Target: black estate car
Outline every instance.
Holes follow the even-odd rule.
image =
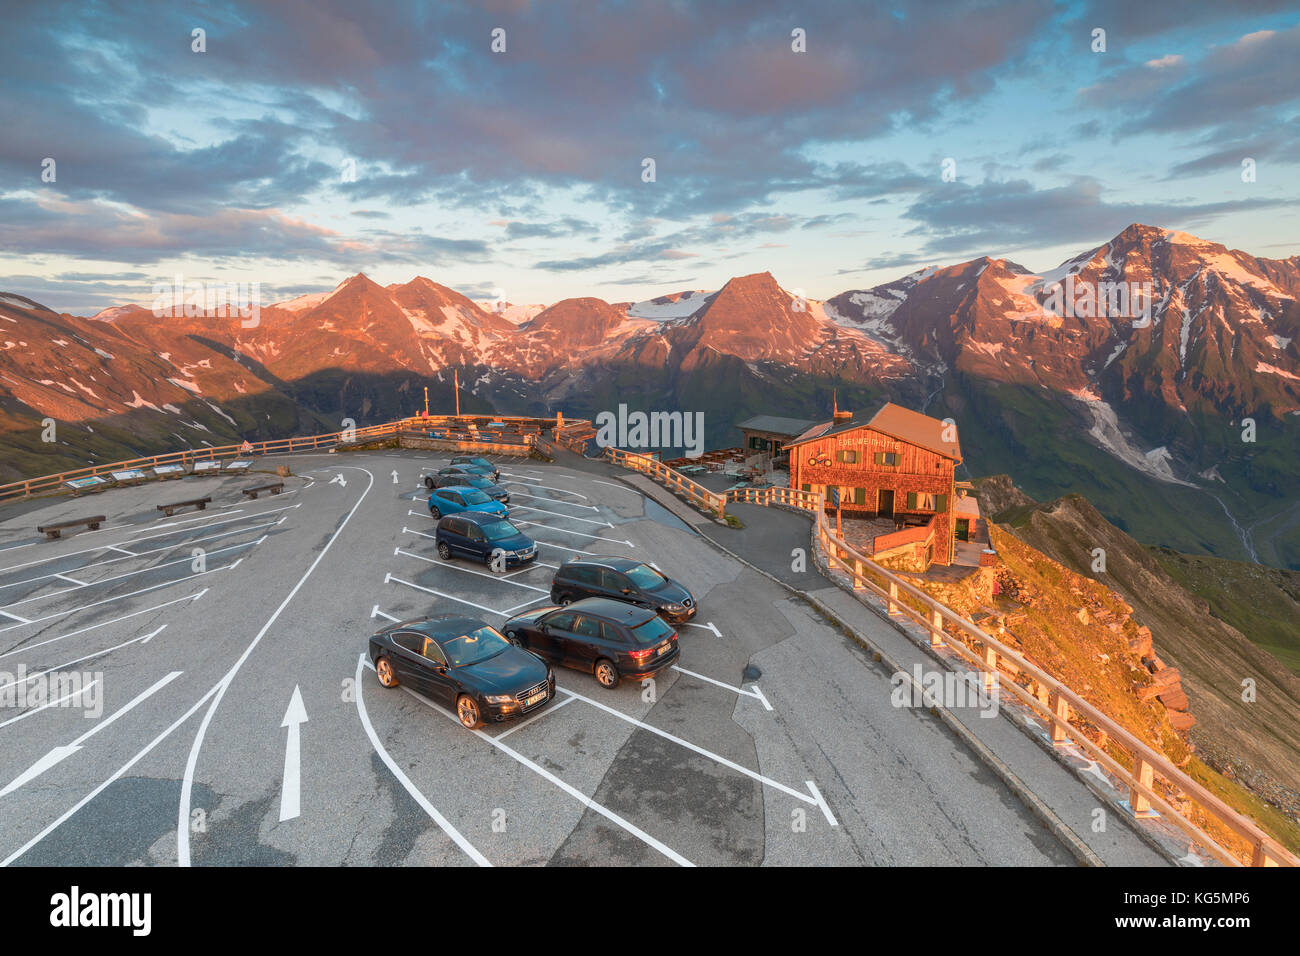
[[[453,709],[465,728],[476,729],[486,721],[500,721],[528,713],[550,701],[555,695],[555,678],[550,665],[505,639],[496,629],[479,620],[450,614],[389,625],[369,638],[369,653],[382,686],[392,689],[402,683],[441,704]]]
[[[563,607],[546,607],[509,619],[503,629],[507,639],[549,661],[593,674],[602,686],[613,689],[622,678],[641,679],[651,676],[674,662],[679,657],[678,634],[652,610],[602,598],[588,598]]]
[[[690,620],[698,612],[694,597],[688,589],[646,564],[632,559],[608,556],[574,557],[559,567],[552,582],[551,601],[561,605],[589,597],[604,597],[652,609],[672,623],[679,624]]]

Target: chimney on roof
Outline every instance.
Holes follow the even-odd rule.
[[[841,410],[838,408],[837,395],[837,391],[833,393],[833,422],[838,423],[844,421],[850,420],[853,416],[852,412],[847,410]]]

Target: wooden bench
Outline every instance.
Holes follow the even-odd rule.
[[[97,530],[102,522],[106,520],[105,516],[94,516],[85,518],[70,520],[53,524],[38,526],[37,531],[46,535],[48,539],[53,540],[61,537],[61,531],[67,529],[83,525],[87,526],[92,530]]]
[[[167,504],[161,504],[156,506],[157,510],[162,511],[166,517],[172,516],[177,509],[188,507],[193,507],[197,510],[205,510],[207,504],[211,502],[211,496]]]
[[[268,492],[273,495],[279,495],[283,489],[283,482],[279,482],[248,488],[242,489],[242,493],[252,499],[257,499],[259,493],[264,492]]]

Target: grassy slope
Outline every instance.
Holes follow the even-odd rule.
[[[1096,578],[1133,605],[1137,619],[1151,628],[1157,653],[1180,671],[1198,724],[1190,734],[1202,760],[1189,765],[1206,785],[1294,850],[1300,849],[1300,829],[1295,824],[1300,806],[1300,680],[1262,645],[1249,640],[1232,622],[1269,621],[1268,634],[1289,635],[1300,633],[1300,607],[1276,581],[1293,582],[1293,574],[1210,558],[1188,558],[1181,570],[1189,579],[1194,571],[1208,581],[1221,578],[1214,588],[1225,594],[1222,619],[1207,599],[1164,569],[1166,560],[1178,565],[1182,556],[1147,549],[1106,521],[1084,499],[1073,495],[1047,504],[1027,503],[1001,478],[976,482],[989,510],[1013,537],[1085,576]],[[1094,575],[1090,567],[1095,546],[1106,549],[1106,573]],[[1241,699],[1241,680],[1250,676],[1258,687],[1257,699],[1249,704]]]
[[[1210,557],[1186,555],[1164,548],[1156,548],[1151,552],[1163,569],[1186,590],[1205,600],[1214,616],[1234,627],[1255,644],[1269,652],[1300,677],[1300,573]]]

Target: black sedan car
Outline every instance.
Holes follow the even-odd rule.
[[[642,562],[620,557],[595,555],[574,558],[561,565],[554,576],[551,588],[551,600],[559,605],[591,597],[604,597],[652,609],[672,624],[686,623],[697,614],[697,606],[694,596],[686,587]]]
[[[403,683],[436,702],[453,709],[463,726],[475,730],[486,721],[500,721],[532,712],[555,697],[555,675],[547,663],[503,637],[496,629],[474,618],[446,615],[398,623],[384,628],[369,639],[369,653],[381,685],[391,689]]]
[[[673,663],[679,657],[678,634],[652,610],[601,598],[588,598],[563,607],[545,607],[511,619],[503,627],[506,638],[547,660],[590,673],[606,688],[616,687],[621,678],[638,679],[649,677]]]

